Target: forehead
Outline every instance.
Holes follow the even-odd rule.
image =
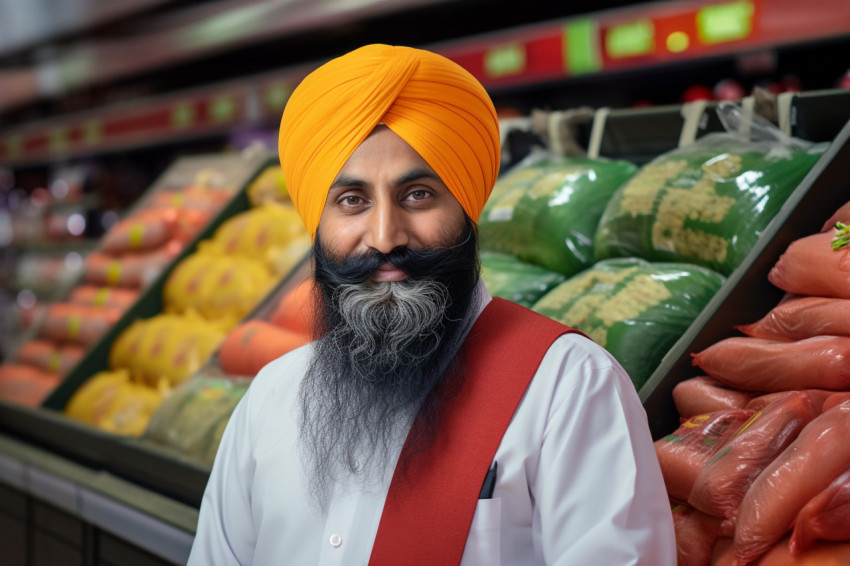
[[[437,176],[433,169],[417,151],[402,138],[386,126],[378,125],[358,147],[349,158],[340,170],[336,177],[359,172],[365,174],[390,173],[412,168],[427,170],[435,176]]]

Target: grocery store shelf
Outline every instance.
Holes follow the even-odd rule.
[[[88,524],[110,533],[174,564],[185,564],[191,547],[197,522],[198,512],[196,508],[185,505],[99,470],[90,468],[6,436],[0,434],[0,484],[4,484],[64,511]]]
[[[844,0],[814,0],[804,3],[793,0],[690,0],[677,2],[659,2],[538,24],[427,46],[464,66],[493,93],[570,79],[661,66],[834,37],[850,36],[850,4]],[[0,161],[15,166],[45,162],[227,132],[240,125],[275,124],[292,89],[317,63],[306,64],[230,82],[51,119],[9,130],[0,135]]]
[[[23,252],[56,253],[60,253],[77,252],[83,254],[90,252],[97,248],[100,240],[94,239],[70,239],[66,240],[38,240],[17,242],[4,247],[13,250]]]

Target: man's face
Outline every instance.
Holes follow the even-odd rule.
[[[385,126],[378,126],[356,150],[341,169],[330,188],[318,229],[319,235],[329,254],[338,259],[371,251],[387,253],[397,248],[428,249],[448,246],[456,241],[465,225],[465,214],[462,207],[436,173],[408,143]],[[383,264],[371,277],[372,282],[399,281],[407,278],[408,274],[390,264]]]

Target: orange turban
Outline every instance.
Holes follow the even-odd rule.
[[[493,104],[482,85],[469,73],[451,60],[432,52],[406,47],[375,44],[362,47],[326,63],[308,75],[294,91],[284,110],[279,135],[279,157],[290,195],[310,234],[314,239],[331,183],[349,157],[379,123],[383,123],[413,147],[440,177],[473,221],[477,220],[498,176],[500,153],[498,121]]]

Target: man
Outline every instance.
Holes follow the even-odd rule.
[[[490,297],[479,279],[475,223],[495,182],[499,165],[498,123],[493,105],[482,86],[462,68],[437,54],[411,48],[370,45],[330,61],[309,75],[291,96],[281,121],[280,159],[294,203],[314,240],[314,269],[317,291],[316,341],[269,364],[259,374],[229,420],[202,503],[190,564],[323,564],[637,565],[664,566],[675,562],[671,512],[643,410],[628,376],[609,354],[582,335],[524,308]]]

